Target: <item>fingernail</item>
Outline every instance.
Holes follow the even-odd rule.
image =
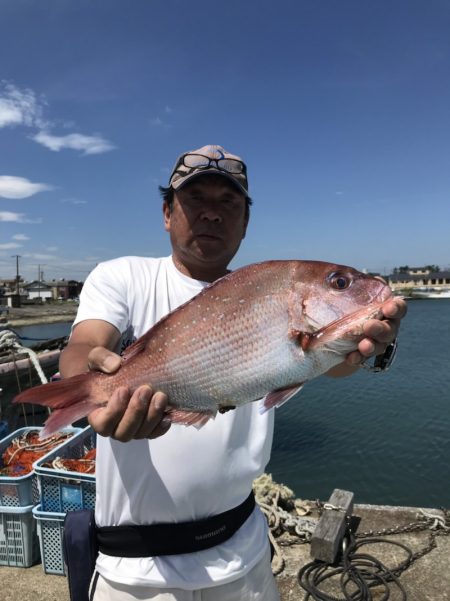
[[[384,328],[382,324],[380,323],[372,326],[372,334],[376,336],[380,334],[384,331]]]
[[[104,360],[103,366],[105,371],[109,372],[113,372],[117,370],[118,365],[117,364],[117,360],[115,357],[109,356]]]
[[[165,410],[166,404],[166,399],[164,396],[158,395],[155,398],[155,408],[158,410]]]
[[[145,386],[140,392],[139,399],[140,397],[141,402],[145,404],[148,403],[151,397],[151,393],[152,393],[151,389],[149,386]]]

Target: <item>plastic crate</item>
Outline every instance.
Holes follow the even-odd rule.
[[[84,456],[87,451],[96,447],[96,434],[89,426],[48,454],[34,463],[34,467],[38,481],[38,488],[40,492],[40,503],[43,512],[65,512],[80,509],[90,509],[95,508],[96,492],[95,474],[86,474],[47,467],[42,465],[59,457],[63,458],[78,459]]]
[[[39,503],[39,492],[34,470],[23,476],[13,477],[0,475],[0,506],[7,507],[24,507]],[[14,438],[32,431],[41,431],[43,427],[24,427],[14,432],[0,441],[0,467],[3,467],[1,457]],[[82,430],[78,428],[69,427],[62,430],[62,432],[72,432],[74,435]],[[57,446],[51,452],[56,449],[61,445]]]
[[[65,513],[53,512],[45,512],[41,510],[41,506],[39,505],[33,508],[32,513],[37,524],[37,530],[39,541],[40,552],[43,569],[46,574],[66,575],[66,570],[63,552],[63,538]]]
[[[33,505],[25,507],[8,507],[0,506],[0,565],[19,567],[29,567],[38,561],[40,557],[38,538],[36,532],[36,524],[32,513]]]

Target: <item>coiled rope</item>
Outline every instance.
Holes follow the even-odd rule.
[[[272,571],[274,575],[281,573],[285,566],[285,559],[282,552],[281,547],[296,544],[309,542],[317,524],[318,518],[305,517],[310,511],[309,507],[302,501],[295,498],[293,491],[284,485],[275,483],[270,474],[263,474],[253,481],[253,486],[256,500],[261,510],[265,514],[269,528],[269,539],[273,548]]]
[[[0,331],[0,352],[9,352],[13,353],[14,361],[16,360],[14,356],[15,352],[22,354],[27,354],[35,369],[40,379],[43,384],[49,382],[39,362],[37,354],[31,349],[22,345],[19,341],[18,335],[14,332],[8,329]]]
[[[379,538],[356,540],[351,536],[350,543],[343,551],[341,559],[337,565],[331,565],[317,560],[303,566],[298,573],[298,580],[300,585],[307,593],[303,601],[307,601],[312,598],[317,601],[373,601],[375,598],[371,591],[372,587],[383,587],[377,589],[376,596],[377,601],[386,601],[391,598],[392,589],[391,584],[401,595],[395,599],[407,600],[406,592],[399,580],[399,575],[409,566],[413,559],[413,553],[407,546],[396,541],[389,541]],[[377,558],[367,553],[358,552],[363,546],[372,544],[394,545],[402,549],[407,555],[406,559],[397,566],[391,569],[387,567]],[[330,592],[330,587],[334,584],[334,590],[338,587],[343,596],[338,597]],[[328,585],[328,591],[323,589]]]

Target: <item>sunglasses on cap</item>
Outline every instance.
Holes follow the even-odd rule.
[[[222,171],[235,175],[246,175],[246,167],[244,163],[238,159],[226,158],[211,158],[201,154],[190,153],[181,156],[174,170],[175,171],[182,165],[192,170],[199,169],[208,169],[211,165],[221,171]]]

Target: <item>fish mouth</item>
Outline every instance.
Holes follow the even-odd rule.
[[[393,294],[392,291],[389,286],[385,285],[387,286],[383,287],[375,297],[374,300],[383,302],[383,303],[392,298],[393,298]],[[377,276],[373,279],[378,279],[384,283],[385,283],[383,279]]]
[[[304,343],[306,348],[310,349],[318,345],[326,344],[326,343],[339,338],[350,340],[354,340],[363,336],[363,323],[369,319],[383,319],[382,306],[393,297],[392,292],[388,289],[387,291],[383,290],[375,297],[376,301],[365,307],[332,321],[308,336],[308,341]]]

